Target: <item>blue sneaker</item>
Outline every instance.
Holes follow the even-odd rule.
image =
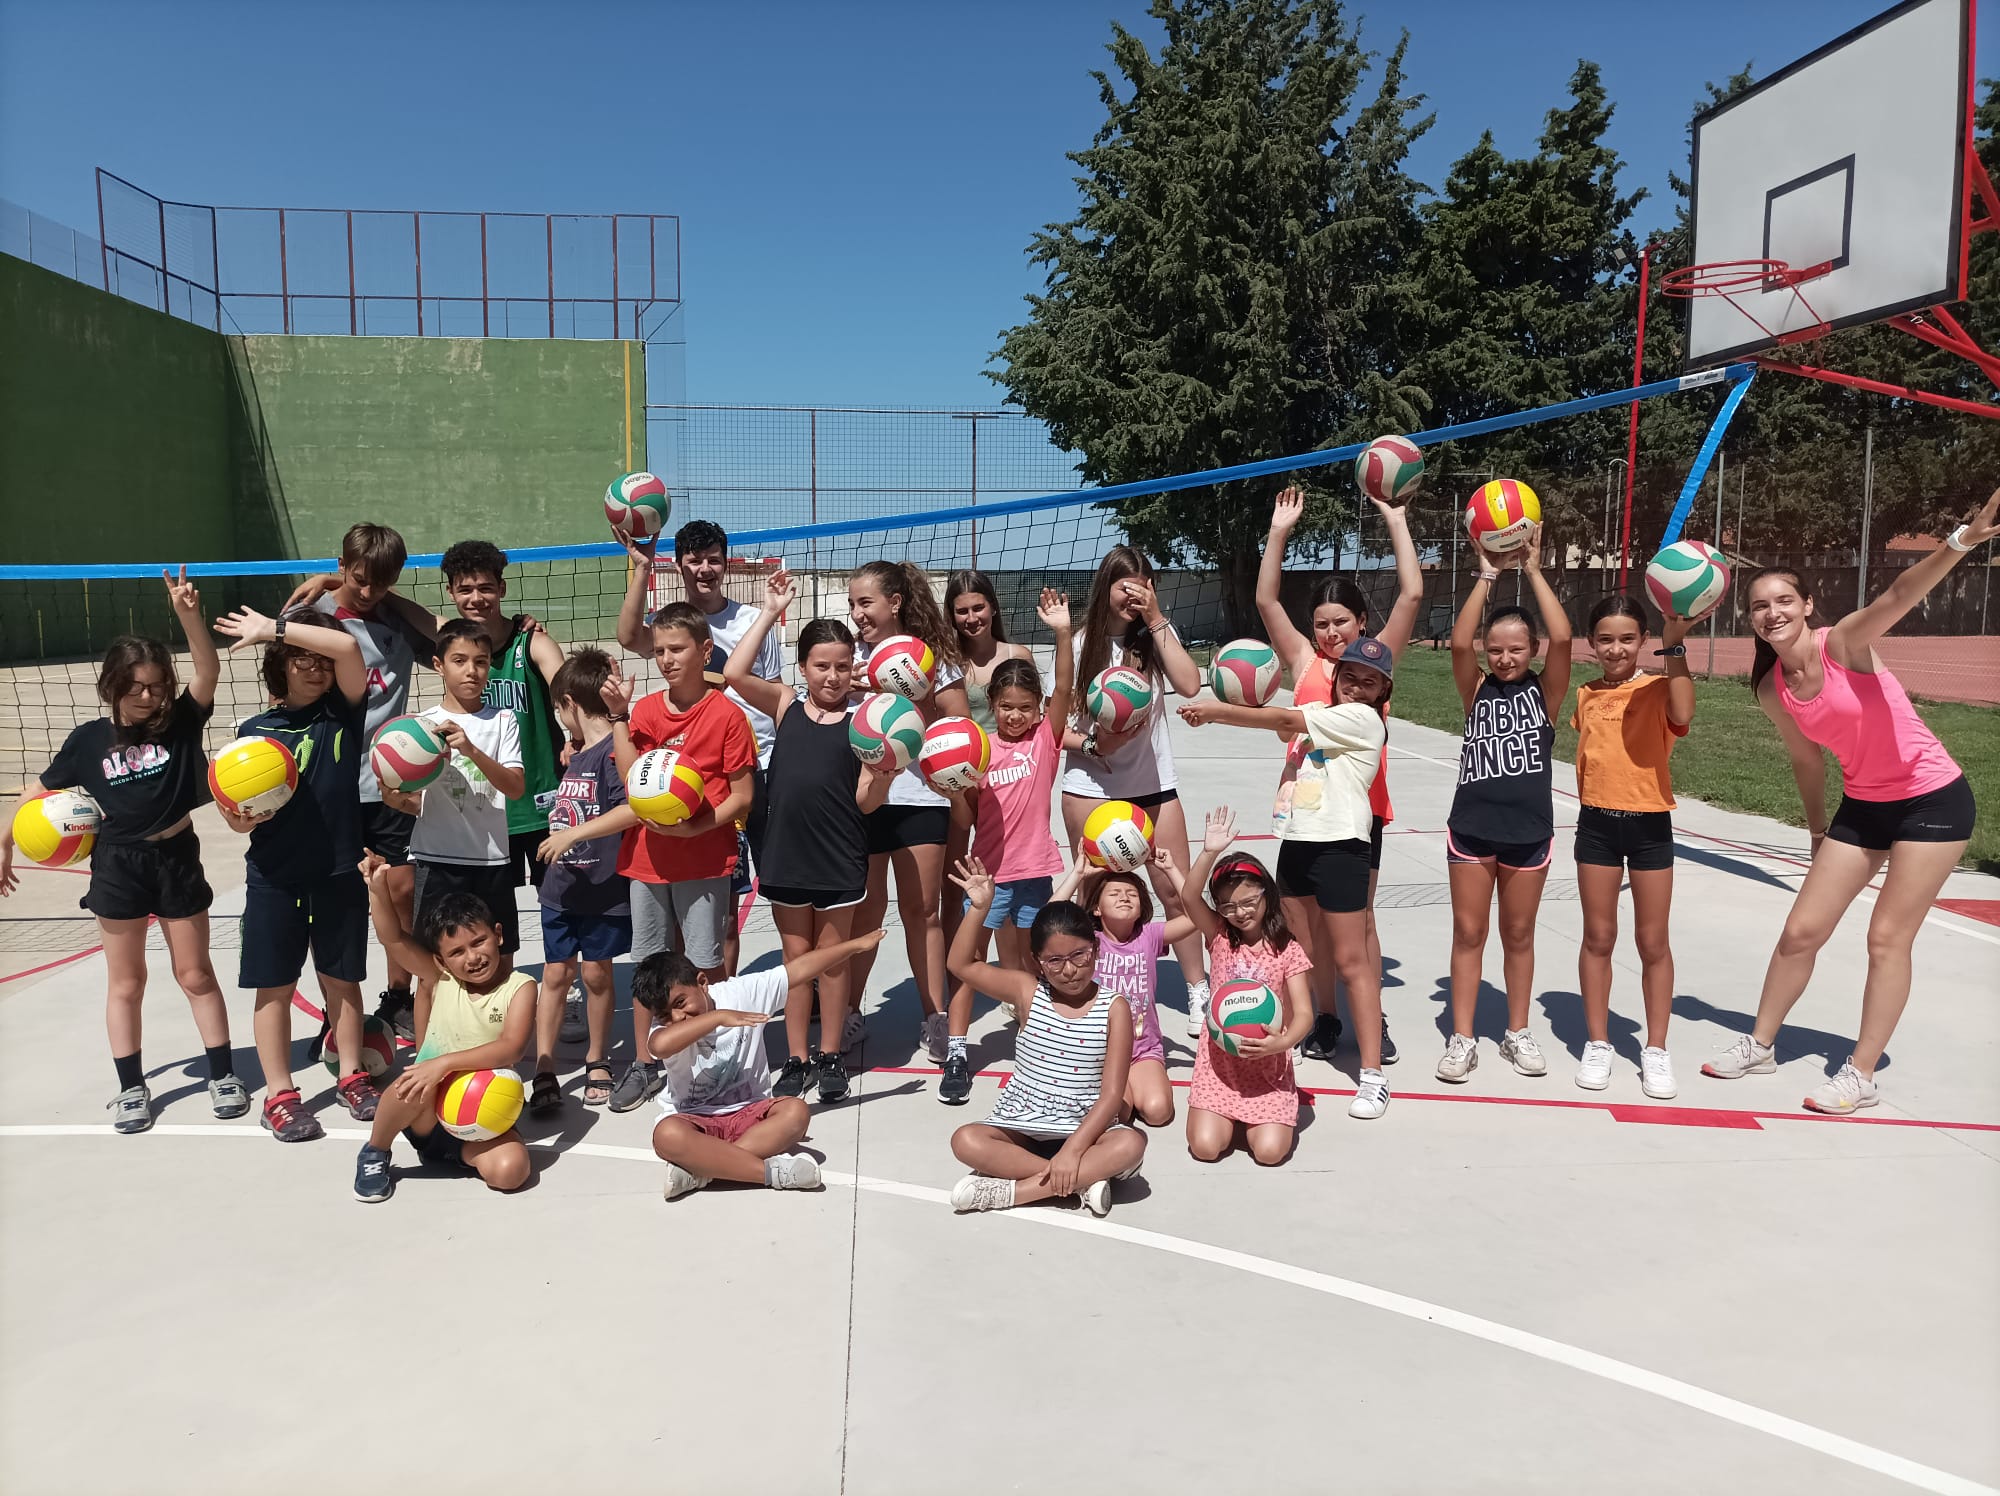
[[[354,1188],[355,1199],[367,1203],[377,1203],[388,1199],[394,1194],[395,1182],[391,1166],[391,1151],[365,1143],[358,1156]]]

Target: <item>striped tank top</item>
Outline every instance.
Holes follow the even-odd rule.
[[[1100,990],[1088,1010],[1075,1019],[1064,1018],[1056,1011],[1045,983],[1037,986],[1027,1018],[1017,1037],[1015,1068],[987,1122],[991,1125],[1042,1137],[1065,1138],[1075,1132],[1099,1098],[1108,1043],[1108,1013],[1115,995]]]

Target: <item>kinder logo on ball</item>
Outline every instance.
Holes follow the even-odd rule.
[[[928,644],[915,636],[899,635],[884,639],[871,653],[868,664],[868,681],[875,691],[890,693],[914,701],[924,699],[930,694],[936,665],[935,655]]]
[[[1151,682],[1146,675],[1130,667],[1113,666],[1097,674],[1088,685],[1086,692],[1086,710],[1101,727],[1117,731],[1127,730],[1142,721],[1153,704],[1154,694]]]
[[[1232,704],[1259,707],[1266,705],[1277,691],[1280,674],[1279,660],[1271,646],[1260,641],[1244,639],[1231,642],[1218,649],[1210,667],[1209,682],[1213,693],[1219,700]]]
[[[72,866],[90,857],[102,810],[90,796],[74,790],[45,791],[27,797],[13,814],[12,827],[15,844],[31,861],[46,867]]]
[[[644,542],[653,538],[665,528],[671,513],[671,502],[664,482],[651,473],[642,471],[622,475],[607,488],[604,498],[604,512],[614,535],[622,539]]]
[[[1211,996],[1207,1018],[1207,1031],[1212,1042],[1232,1056],[1240,1054],[1243,1041],[1262,1038],[1282,1026],[1282,1005],[1276,992],[1266,985],[1250,981],[1230,981],[1215,988]]]
[[[973,789],[983,781],[990,762],[990,742],[984,730],[970,718],[948,717],[935,722],[924,735],[919,757],[920,772],[932,787],[942,793],[960,793]]]
[[[895,694],[881,693],[867,696],[850,719],[848,736],[851,749],[862,763],[885,771],[899,772],[910,764],[923,748],[925,730],[921,714],[911,702]]]
[[[1086,860],[1094,866],[1122,872],[1135,870],[1151,857],[1154,830],[1152,820],[1143,809],[1129,801],[1115,800],[1103,803],[1090,812],[1084,824],[1081,849]]]
[[[418,716],[403,716],[389,720],[377,733],[370,748],[370,762],[380,785],[387,788],[413,792],[424,789],[441,775],[449,759],[449,752],[433,724]]]
[[[278,739],[256,736],[237,739],[219,749],[208,766],[208,783],[215,802],[241,816],[258,816],[274,812],[288,803],[296,790],[298,779],[297,765],[292,754]]]
[[[1490,552],[1503,553],[1518,549],[1527,544],[1542,516],[1539,498],[1527,484],[1511,479],[1498,479],[1487,483],[1475,492],[1466,509],[1466,523],[1469,533]]]

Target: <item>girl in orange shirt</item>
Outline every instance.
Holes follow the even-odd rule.
[[[1588,1037],[1575,1078],[1578,1087],[1602,1091],[1609,1083],[1614,1051],[1608,1036],[1613,954],[1617,938],[1619,894],[1629,868],[1647,1031],[1640,1067],[1644,1094],[1660,1100],[1677,1095],[1666,1039],[1674,990],[1674,963],[1668,940],[1674,856],[1670,754],[1694,718],[1695,694],[1682,642],[1693,624],[1676,616],[1667,618],[1656,655],[1664,657],[1664,676],[1638,673],[1648,628],[1639,604],[1626,596],[1604,598],[1589,615],[1588,635],[1602,674],[1580,685],[1571,724],[1579,733],[1575,762],[1579,808],[1574,853],[1584,926],[1578,969]]]

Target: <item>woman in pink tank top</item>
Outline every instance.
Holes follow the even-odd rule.
[[[1270,642],[1294,679],[1294,705],[1331,704],[1333,669],[1344,649],[1367,630],[1368,602],[1359,587],[1345,577],[1328,577],[1313,590],[1310,637],[1294,627],[1279,595],[1289,537],[1305,515],[1305,491],[1294,485],[1281,491],[1276,502],[1257,581],[1256,602]],[[1331,1061],[1340,1029],[1335,1012],[1336,967],[1330,934],[1312,897],[1285,897],[1281,900],[1289,926],[1305,937],[1314,959],[1311,987],[1316,1019],[1301,1053]],[[1404,507],[1371,499],[1387,527],[1395,560],[1398,592],[1387,618],[1373,635],[1397,658],[1409,640],[1424,593],[1422,573]],[[1370,794],[1374,823],[1365,927],[1368,959],[1380,970],[1381,952],[1374,911],[1383,829],[1391,815],[1387,783],[1387,743]],[[1349,997],[1362,1070],[1375,1069],[1398,1058],[1377,1001],[1362,1003],[1373,1011],[1362,1012]]]
[[[1702,1068],[1705,1075],[1726,1079],[1776,1070],[1774,1046],[1784,1021],[1813,974],[1816,957],[1859,892],[1887,867],[1871,918],[1860,1030],[1853,1055],[1803,1103],[1810,1110],[1843,1114],[1878,1104],[1875,1070],[1909,996],[1912,946],[1920,924],[1969,842],[1975,818],[1973,795],[1962,773],[1875,654],[1872,644],[1920,602],[1968,551],[2000,534],[1998,491],[1975,516],[1871,603],[1828,628],[1814,627],[1812,597],[1795,571],[1765,568],[1748,579],[1750,622],[1757,644],[1751,679],[1761,707],[1777,727],[1789,753],[1811,833],[1813,859],[1768,966],[1753,1030]],[[1842,770],[1845,794],[1831,821],[1825,819],[1823,750],[1832,753]]]

